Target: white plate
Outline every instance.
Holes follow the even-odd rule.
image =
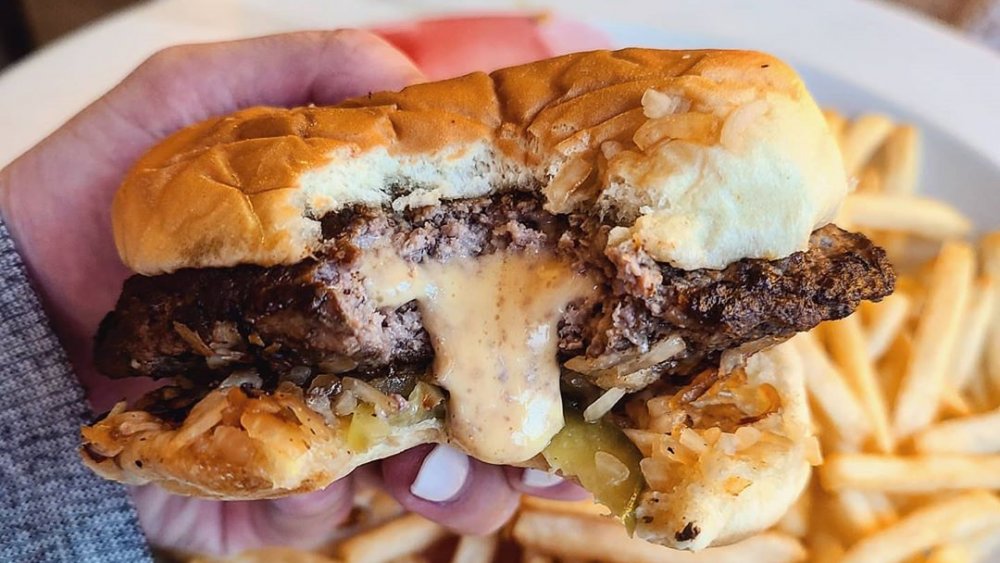
[[[1000,56],[965,40],[946,28],[884,5],[858,0],[807,2],[799,0],[646,0],[580,0],[565,3],[504,0],[465,2],[454,0],[342,0],[335,2],[320,0],[162,0],[141,5],[78,32],[0,75],[0,163],[6,163],[116,82],[145,57],[163,46],[183,42],[216,40],[299,29],[355,26],[464,9],[552,8],[587,21],[606,31],[617,44],[668,47],[741,47],[770,51],[796,65],[821,103],[852,112],[876,110],[917,123],[925,131],[923,191],[952,201],[988,229],[1000,224]]]

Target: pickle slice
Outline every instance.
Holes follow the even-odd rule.
[[[640,469],[641,453],[622,431],[612,423],[603,420],[591,423],[585,422],[581,415],[574,410],[565,409],[565,425],[556,435],[542,453],[549,465],[566,476],[575,477],[594,497],[597,502],[607,507],[613,515],[622,520],[631,535],[635,525],[635,509],[639,495],[646,485]]]
[[[371,404],[361,403],[356,408],[351,419],[347,437],[348,446],[356,452],[365,452],[373,445],[384,439],[390,432],[390,425],[388,421],[377,414]]]
[[[410,426],[435,417],[440,418],[444,415],[440,406],[443,400],[441,394],[428,384],[418,381],[407,400],[405,409],[386,415],[380,415],[371,403],[360,402],[351,416],[347,433],[347,444],[353,451],[364,452],[387,437],[393,429]]]

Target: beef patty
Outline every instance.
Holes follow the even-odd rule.
[[[183,377],[199,385],[212,385],[236,370],[251,367],[272,383],[285,374],[339,373],[369,379],[395,372],[419,372],[429,364],[434,353],[415,301],[393,310],[379,309],[367,295],[357,265],[360,254],[389,247],[408,261],[452,260],[496,252],[552,251],[601,282],[597,295],[571,303],[559,325],[561,359],[583,354],[593,358],[614,351],[641,350],[670,335],[679,335],[687,343],[684,353],[654,368],[659,376],[683,380],[717,359],[722,351],[750,342],[781,340],[826,320],[848,316],[862,300],[877,300],[892,292],[895,277],[883,251],[862,236],[828,225],[812,233],[809,249],[778,260],[743,259],[722,270],[681,270],[655,261],[631,244],[606,248],[609,226],[586,215],[557,216],[544,211],[538,194],[513,192],[482,198],[455,201],[399,213],[375,208],[348,208],[322,219],[325,247],[315,257],[290,266],[189,269],[153,277],[134,276],[126,281],[116,308],[102,322],[96,341],[96,367],[109,376]]]

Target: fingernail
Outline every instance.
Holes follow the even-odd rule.
[[[470,468],[469,458],[463,453],[446,445],[442,444],[435,447],[425,458],[415,480],[409,489],[412,494],[422,499],[433,502],[442,502],[454,498],[463,487],[467,478]]]
[[[565,481],[556,474],[530,468],[523,471],[521,479],[524,485],[529,487],[538,488],[548,488],[562,483]]]

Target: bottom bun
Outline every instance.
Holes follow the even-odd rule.
[[[733,542],[775,523],[798,496],[808,479],[810,454],[814,449],[804,391],[801,363],[786,344],[757,354],[725,377],[703,375],[677,392],[649,398],[649,391],[632,396],[625,410],[635,420],[625,432],[642,452],[641,469],[648,486],[638,500],[636,533],[644,539],[671,547],[693,550]],[[121,402],[101,421],[83,428],[82,455],[86,464],[102,477],[129,484],[155,483],[176,493],[227,500],[265,499],[321,489],[360,466],[422,444],[448,441],[439,406],[411,397],[403,409],[372,428],[368,418],[380,420],[371,409],[341,418],[311,409],[299,386],[282,384],[274,393],[249,396],[239,387],[212,390],[195,405],[182,423],[169,422],[144,411],[128,410]],[[542,456],[530,460],[534,467]]]
[[[649,426],[661,431],[656,434],[646,431],[628,432],[636,442],[646,442],[642,467],[650,488],[639,497],[636,532],[642,539],[676,548],[694,550],[736,542],[776,523],[803,491],[811,473],[810,465],[819,463],[819,445],[811,431],[811,422],[805,394],[802,362],[794,350],[785,344],[750,357],[745,368],[715,382],[694,400],[680,401],[685,389],[666,402],[671,408],[658,417],[652,415]]]

